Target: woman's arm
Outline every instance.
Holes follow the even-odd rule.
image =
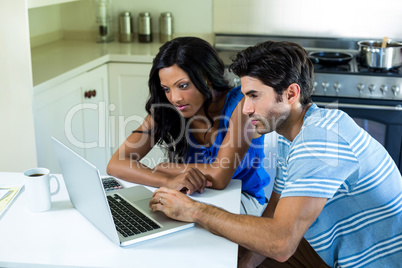
[[[227,132],[219,150],[216,158],[214,162],[209,164],[204,164],[200,163],[194,164],[178,164],[174,163],[170,164],[164,163],[157,166],[156,170],[167,173],[173,176],[180,174],[191,168],[196,168],[202,172],[212,183],[212,188],[223,189],[227,186],[241,161],[245,155],[255,134],[254,128],[248,122],[248,116],[243,114],[242,111],[244,101],[244,97],[236,107],[231,116]]]
[[[195,191],[203,191],[205,187],[212,186],[210,184],[202,173],[195,169],[188,169],[176,176],[173,176],[165,172],[152,169],[139,162],[154,146],[153,142],[157,142],[152,137],[153,121],[150,115],[148,115],[142,125],[133,133],[127,138],[111,158],[107,167],[107,173],[118,178],[128,181],[151,186],[156,187],[164,186],[181,191],[184,190],[189,194]]]
[[[153,170],[139,162],[153,147],[152,140],[152,133],[153,121],[150,115],[148,115],[141,126],[127,138],[112,156],[108,164],[107,169],[108,174],[128,181],[158,187],[165,185],[169,176],[160,172],[154,172]]]

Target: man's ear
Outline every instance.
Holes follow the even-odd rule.
[[[293,83],[289,85],[286,91],[286,95],[288,103],[292,104],[300,100],[300,87],[297,83]]]

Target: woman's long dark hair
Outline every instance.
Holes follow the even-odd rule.
[[[207,42],[199,38],[193,37],[180,37],[166,43],[160,47],[159,52],[154,59],[149,78],[150,97],[146,105],[147,112],[152,116],[155,123],[155,127],[152,132],[159,144],[163,144],[167,149],[168,153],[168,157],[171,162],[183,162],[186,156],[188,149],[188,142],[185,134],[187,121],[170,103],[166,97],[165,93],[161,86],[159,75],[159,70],[166,67],[169,67],[175,64],[180,68],[186,72],[192,82],[195,86],[205,98],[204,111],[212,126],[213,122],[208,113],[208,109],[213,99],[213,95],[210,88],[218,92],[226,92],[230,90],[228,83],[224,76],[225,67],[222,61],[218,56],[216,50]]]

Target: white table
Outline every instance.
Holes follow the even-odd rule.
[[[27,204],[26,194],[23,190],[0,220],[0,267],[56,267],[60,266],[71,267],[227,267],[237,267],[237,245],[224,238],[214,235],[199,225],[189,229],[127,247],[122,248],[114,244],[76,210],[71,203],[61,175],[55,175],[60,179],[61,189],[59,193],[52,197],[52,208],[48,211],[40,213],[29,212]],[[203,194],[193,194],[194,199],[207,203],[213,204],[234,213],[240,213],[240,195],[241,181],[233,180],[225,190],[206,189]],[[24,177],[22,173],[15,173],[1,172],[0,177],[0,185],[24,183]],[[127,187],[135,185],[127,182],[122,183]]]

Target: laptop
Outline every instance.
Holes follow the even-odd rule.
[[[149,202],[152,197],[153,192],[143,186],[136,186],[105,192],[100,174],[97,168],[52,136],[52,141],[70,199],[74,207],[88,220],[113,242],[123,247],[151,239],[189,228],[194,226],[194,223],[187,223],[174,220],[169,218],[161,212],[153,212],[149,207]]]

